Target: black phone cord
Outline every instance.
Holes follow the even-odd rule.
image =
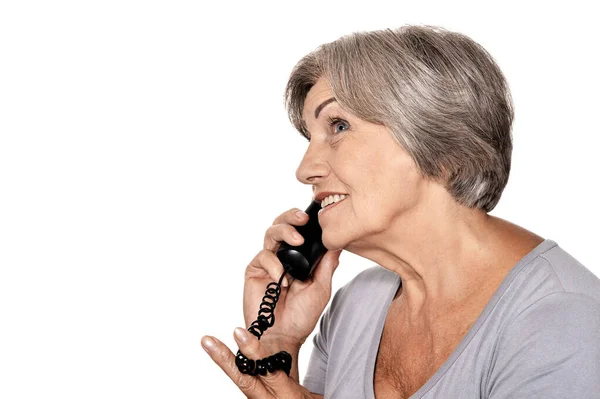
[[[236,357],[235,362],[240,372],[254,376],[259,375],[266,375],[268,371],[270,373],[281,370],[289,376],[292,364],[292,357],[287,351],[281,351],[274,355],[258,360],[249,359],[238,350]],[[261,336],[269,327],[273,326],[275,321],[274,310],[279,298],[281,291],[281,284],[287,271],[285,269],[278,282],[272,282],[268,284],[259,309],[257,319],[249,326],[248,331],[254,335],[260,340]]]

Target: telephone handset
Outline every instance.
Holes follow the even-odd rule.
[[[308,223],[301,226],[294,226],[304,238],[304,243],[299,246],[292,246],[283,241],[275,254],[284,266],[284,271],[278,282],[272,282],[267,285],[265,294],[259,309],[257,318],[247,330],[260,339],[262,334],[275,323],[274,310],[281,292],[281,283],[286,273],[299,280],[305,281],[311,276],[314,269],[327,251],[322,242],[322,231],[318,221],[318,213],[321,208],[319,203],[313,201],[305,211],[309,217]],[[251,375],[264,375],[268,372],[282,370],[289,375],[291,368],[292,357],[289,353],[282,351],[274,355],[258,360],[249,359],[238,350],[235,361],[240,372]]]
[[[322,242],[322,230],[318,221],[318,213],[321,208],[319,203],[312,201],[308,208],[304,211],[308,214],[309,218],[307,223],[301,226],[294,226],[299,233],[304,237],[304,242],[299,246],[292,246],[283,241],[276,253],[277,256],[289,274],[296,279],[303,281],[307,280],[312,274],[315,267],[319,262],[327,251]]]

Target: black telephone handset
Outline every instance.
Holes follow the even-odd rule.
[[[322,231],[318,221],[318,213],[321,208],[320,204],[313,201],[305,211],[309,217],[308,222],[301,226],[294,226],[304,238],[304,243],[299,246],[292,246],[283,241],[275,254],[284,266],[284,271],[278,282],[268,283],[263,301],[260,305],[257,319],[252,323],[248,330],[259,339],[266,330],[275,323],[274,312],[281,290],[281,283],[286,273],[299,280],[305,281],[311,276],[314,269],[327,251],[322,242]],[[235,362],[241,373],[252,375],[264,375],[268,372],[282,370],[289,375],[292,364],[292,358],[290,354],[284,351],[262,359],[254,360],[248,358],[238,350]]]
[[[308,214],[309,218],[307,223],[301,226],[294,226],[299,233],[304,237],[304,243],[299,246],[292,246],[285,242],[281,242],[281,245],[276,254],[278,258],[291,276],[298,280],[305,281],[311,276],[314,269],[327,251],[322,242],[322,230],[318,221],[318,213],[321,208],[319,203],[312,201],[308,208],[304,211]]]

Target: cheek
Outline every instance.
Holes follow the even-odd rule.
[[[343,158],[338,159],[339,170],[340,174],[339,178],[357,191],[361,191],[363,187],[366,189],[376,181],[377,176],[387,169],[385,163],[382,159],[381,155],[374,151],[369,151],[369,147],[365,146],[352,152],[348,151]]]
[[[338,159],[338,178],[346,186],[351,198],[352,211],[355,217],[360,220],[360,224],[368,230],[385,223],[399,213],[414,205],[418,199],[420,175],[416,166],[408,154],[398,150],[392,142],[389,147],[370,148],[369,146],[364,146],[358,151],[349,152],[345,152],[346,157]]]
[[[395,159],[387,161],[379,161],[377,170],[371,169],[368,176],[374,176],[373,180],[372,197],[376,199],[376,203],[371,204],[375,213],[388,218],[413,206],[417,203],[419,196],[421,178],[412,160],[397,155]]]

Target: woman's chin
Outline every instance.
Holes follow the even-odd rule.
[[[331,238],[329,237],[324,233],[323,232],[322,239],[323,244],[328,251],[335,251],[343,249],[347,244],[345,241],[341,241],[338,237],[338,239]]]

